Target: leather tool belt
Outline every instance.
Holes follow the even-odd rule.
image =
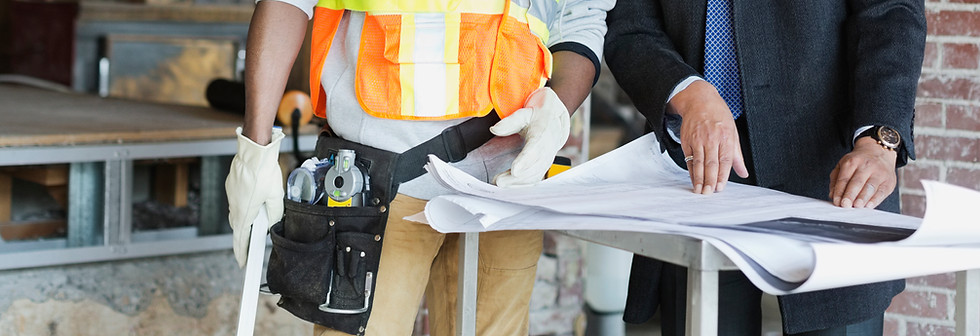
[[[363,335],[371,312],[385,228],[391,202],[397,193],[398,185],[422,175],[428,154],[433,154],[448,162],[459,162],[470,151],[480,146],[494,136],[487,130],[500,119],[495,112],[486,117],[474,118],[445,130],[439,135],[401,154],[385,151],[332,136],[329,132],[322,132],[318,140],[315,153],[318,158],[334,157],[342,150],[352,150],[356,153],[354,165],[367,176],[364,182],[366,192],[359,206],[335,207],[297,202],[286,198],[284,218],[269,229],[273,246],[266,274],[268,289],[271,293],[282,295],[278,305],[301,319],[350,334]]]

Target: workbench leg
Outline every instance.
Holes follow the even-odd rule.
[[[955,311],[956,331],[956,335],[961,336],[980,336],[980,270],[968,270],[956,272],[956,307]]]
[[[698,270],[692,267],[688,268],[687,292],[686,325],[686,335],[709,336],[717,335],[718,331],[718,279],[719,275],[718,271],[710,271]]]
[[[456,336],[472,336],[476,335],[477,276],[478,266],[479,233],[473,232],[471,233],[464,233],[460,235],[458,288],[457,311]]]
[[[67,247],[93,246],[101,243],[101,235],[103,231],[105,174],[103,162],[78,162],[70,164],[69,177],[68,233],[67,242]]]

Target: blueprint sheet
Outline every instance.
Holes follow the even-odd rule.
[[[843,209],[824,201],[797,196],[759,187],[730,183],[723,192],[709,195],[692,194],[688,174],[661,152],[654,136],[650,134],[531,187],[506,189],[482,182],[431,156],[427,168],[437,180],[458,193],[434,198],[427,204],[425,212],[410,219],[428,223],[439,232],[478,232],[498,230],[602,230],[664,233],[692,237],[707,241],[724,253],[763,291],[777,295],[969,269],[980,268],[980,192],[931,181],[923,181],[928,203],[924,219],[868,209]]]

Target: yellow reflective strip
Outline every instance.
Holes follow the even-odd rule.
[[[542,42],[542,44],[547,44],[550,34],[546,24],[540,19],[528,13],[529,9],[521,7],[512,3],[508,10],[508,15],[518,20],[519,22],[528,24],[529,27],[532,33],[538,37]]]
[[[532,33],[539,37],[543,44],[547,45],[550,37],[550,32],[545,23],[538,18],[533,16],[526,16],[529,27]]]
[[[504,10],[504,1],[497,0],[493,1],[483,0],[319,0],[316,6],[334,9],[343,9],[366,12],[370,12],[375,14],[386,13],[438,12],[459,12],[485,14],[501,14]]]
[[[527,22],[527,16],[528,8],[524,8],[516,5],[516,4],[511,3],[511,6],[508,6],[508,15],[509,15],[517,19],[521,22]]]
[[[414,90],[415,68],[415,64],[406,64],[404,63],[399,65],[400,78],[401,110],[400,114],[403,116],[414,116],[415,97]]]
[[[401,16],[400,29],[398,62],[402,64],[407,63],[414,63],[415,31],[415,18],[413,14],[405,14]]]
[[[505,6],[505,1],[472,0],[463,0],[457,8],[457,12],[485,14],[502,14]]]
[[[460,13],[446,13],[445,18],[445,28],[444,51],[445,49],[444,60],[445,63],[458,63],[460,28],[461,17]]]
[[[445,82],[446,88],[446,115],[453,115],[459,113],[459,102],[460,72],[460,64],[446,64],[446,78]]]

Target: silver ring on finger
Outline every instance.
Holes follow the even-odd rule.
[[[684,162],[686,163],[694,160],[694,156],[692,154],[691,156],[687,156],[684,158]]]
[[[870,184],[866,184],[866,188],[870,188],[873,192],[874,190],[875,192],[876,188],[874,185]]]

